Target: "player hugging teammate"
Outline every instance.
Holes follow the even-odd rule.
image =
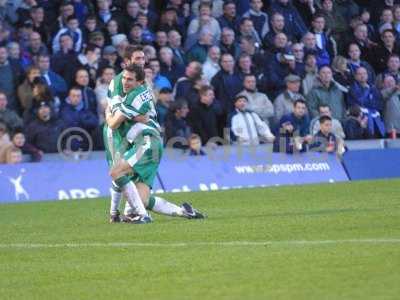
[[[106,155],[112,179],[112,185],[110,215],[110,222],[113,223],[122,221],[137,224],[143,224],[153,222],[147,210],[170,216],[178,216],[190,219],[197,219],[204,218],[204,215],[187,203],[178,206],[162,198],[151,195],[151,189],[162,156],[163,148],[162,140],[155,107],[155,99],[150,84],[145,82],[144,66],[145,60],[143,49],[140,47],[128,46],[124,56],[125,69],[114,78],[110,84],[108,98],[108,106],[106,112],[106,123],[103,130],[104,143],[106,148]],[[118,210],[122,195],[127,199],[124,214],[122,219]]]

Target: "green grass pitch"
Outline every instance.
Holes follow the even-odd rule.
[[[163,196],[177,203],[188,201],[208,214],[209,218],[203,221],[170,218],[153,214],[154,223],[146,225],[108,224],[108,199],[0,205],[0,299],[243,299],[400,299],[400,180],[362,182],[195,193],[167,194]]]

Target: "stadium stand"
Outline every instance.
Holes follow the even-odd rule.
[[[158,98],[159,91],[167,89],[173,91],[172,96],[180,96],[157,106],[167,125],[175,118],[176,102],[187,102],[189,111],[181,122],[186,139],[194,132],[201,137],[203,146],[210,138],[209,132],[202,132],[198,117],[212,116],[218,138],[227,140],[226,129],[232,124],[230,116],[235,116],[235,132],[239,129],[248,140],[229,139],[230,144],[267,144],[270,149],[273,139],[260,139],[254,136],[255,129],[249,127],[247,116],[254,116],[268,126],[277,139],[283,135],[287,145],[301,144],[304,152],[313,141],[299,137],[296,130],[303,122],[292,112],[291,103],[300,98],[305,99],[307,107],[306,118],[318,123],[319,105],[329,106],[329,115],[340,122],[346,135],[344,139],[347,149],[369,149],[398,147],[397,137],[400,133],[400,13],[400,1],[320,0],[311,1],[301,0],[158,1],[124,0],[53,0],[1,0],[0,8],[0,163],[7,163],[7,158],[19,148],[24,156],[11,162],[48,160],[58,156],[49,155],[61,150],[56,145],[61,134],[68,128],[79,127],[90,136],[91,143],[72,143],[73,147],[89,147],[97,152],[103,149],[100,132],[103,125],[106,88],[112,76],[122,70],[122,56],[128,44],[145,45],[146,63],[154,72],[153,88]],[[212,104],[207,107],[208,113],[198,114],[201,107],[200,94],[204,86],[208,86],[216,92]],[[235,100],[238,93],[247,95],[249,100],[244,108],[235,107]],[[75,105],[71,105],[71,89],[81,89]],[[205,74],[198,76],[199,70],[193,71],[193,61],[202,63]],[[256,84],[244,84],[245,78],[256,79]],[[276,108],[285,102],[285,110]]]

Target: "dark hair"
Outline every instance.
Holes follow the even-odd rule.
[[[97,23],[97,19],[96,15],[92,14],[90,14],[86,17],[85,22],[89,20],[96,20]]]
[[[143,68],[139,66],[132,64],[133,65],[128,65],[125,69],[125,71],[130,72],[135,74],[135,77],[136,81],[144,81],[145,79],[145,73]]]
[[[332,121],[332,118],[329,116],[323,115],[325,116],[321,116],[319,119],[320,124],[321,124],[327,121]]]
[[[175,113],[176,112],[186,106],[188,106],[188,103],[185,99],[181,98],[171,103],[170,108],[171,112]]]
[[[306,102],[302,99],[298,99],[294,102],[293,106],[294,104],[294,107],[298,106],[296,105],[300,103],[306,105]]]
[[[328,107],[330,110],[330,106],[327,104],[321,104],[318,106],[318,110],[323,107]]]
[[[235,103],[240,99],[245,99],[248,103],[248,99],[245,95],[239,94],[240,95],[236,95],[234,98],[234,103]]]
[[[200,11],[202,7],[206,7],[210,8],[211,11],[212,7],[212,2],[200,2],[198,9]]]
[[[324,18],[325,21],[325,16],[324,15],[320,13],[317,13],[313,15],[312,20],[313,21],[314,21],[319,18]]]
[[[130,60],[134,52],[143,52],[143,47],[141,46],[128,45],[125,50],[123,57],[125,59],[126,59]]]
[[[250,21],[253,22],[251,18],[249,17],[243,17],[240,21],[240,25],[244,24],[246,21]]]
[[[389,32],[394,36],[396,36],[395,31],[392,29],[386,29],[381,33],[381,37],[382,37],[386,34],[385,33]]]
[[[223,6],[223,10],[227,5],[231,4],[235,4],[236,7],[236,3],[235,2],[231,0],[226,0],[228,1],[224,1]]]
[[[84,54],[87,54],[89,51],[94,52],[96,48],[101,49],[99,46],[92,44],[88,44],[84,51]]]
[[[66,20],[67,23],[72,20],[78,20],[79,21],[76,15],[70,15],[72,16],[68,16]]]
[[[356,104],[352,105],[349,109],[349,116],[358,117],[359,117],[361,113],[361,109],[359,105]]]
[[[210,85],[202,85],[199,90],[199,95],[204,95],[210,90],[214,91],[214,88]]]
[[[74,85],[70,87],[68,91],[69,92],[73,90],[77,90],[82,91],[81,87],[78,86],[78,85]]]
[[[159,92],[159,94],[171,94],[172,92],[173,91],[169,88],[166,87],[162,88],[161,88]]]

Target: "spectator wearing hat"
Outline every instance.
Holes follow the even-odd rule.
[[[19,117],[15,111],[8,108],[7,109],[7,104],[8,102],[6,94],[4,92],[0,91],[0,122],[5,124],[8,128],[9,130],[13,131],[17,128],[21,128],[23,125],[22,119]]]
[[[112,67],[114,69],[116,74],[120,73],[122,71],[122,67],[121,66],[122,60],[118,53],[117,49],[113,46],[112,45],[108,45],[103,49],[102,58],[100,59],[99,66],[99,70],[100,70],[108,66]]]
[[[246,109],[257,114],[260,118],[263,121],[267,124],[272,124],[272,119],[274,116],[274,107],[269,99],[266,94],[258,92],[256,86],[256,76],[253,74],[244,75],[243,84],[244,89],[237,95],[242,95],[246,96],[247,100]]]
[[[276,122],[279,122],[283,116],[289,114],[293,112],[294,102],[298,100],[305,100],[303,96],[300,92],[301,82],[301,78],[296,75],[291,74],[285,77],[286,90],[277,97],[274,101],[274,106],[275,118]]]
[[[60,119],[52,117],[52,111],[48,103],[44,101],[39,104],[36,114],[35,118],[25,129],[27,142],[32,145],[36,148],[45,153],[53,153],[57,152],[57,142],[60,135],[65,127],[63,123]]]
[[[9,60],[7,50],[5,46],[0,46],[0,89],[6,94],[8,101],[8,107],[15,110],[18,108],[16,97],[16,88],[19,81],[21,71],[19,65],[15,64]]]
[[[312,136],[310,134],[310,121],[309,116],[307,112],[307,107],[305,101],[301,99],[297,99],[293,104],[293,108],[292,113],[284,115],[280,120],[277,128],[276,137],[274,144],[273,152],[282,152],[287,153],[302,152],[306,151],[306,145],[312,140]]]
[[[324,66],[319,69],[318,78],[310,92],[306,96],[308,107],[313,118],[319,115],[318,111],[318,107],[324,104],[328,105],[332,113],[332,117],[339,120],[339,121],[343,122],[345,117],[345,111],[346,107],[344,99],[344,93],[333,80],[333,74],[331,68],[328,66]]]
[[[228,120],[228,128],[230,128],[232,142],[241,145],[249,146],[250,145],[259,145],[261,141],[268,142],[273,142],[275,138],[270,129],[268,125],[263,121],[260,118],[256,113],[248,111],[246,107],[248,101],[246,96],[239,95],[234,98],[234,111],[229,115]]]
[[[73,48],[76,52],[80,52],[81,48],[82,48],[83,38],[81,29],[79,27],[79,22],[76,16],[71,16],[67,18],[67,22],[66,27],[59,30],[53,39],[52,44],[53,53],[55,53],[59,51],[61,47],[60,46],[60,36],[65,33],[69,34],[71,37],[73,41]]]

